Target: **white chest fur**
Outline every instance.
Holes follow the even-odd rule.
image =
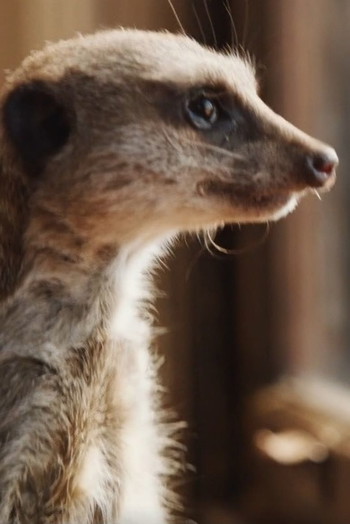
[[[151,298],[150,284],[145,273],[161,251],[158,244],[138,250],[134,245],[121,252],[112,270],[115,284],[115,294],[113,312],[110,325],[108,342],[114,363],[115,374],[113,395],[115,408],[120,414],[121,425],[115,435],[116,463],[114,468],[107,463],[101,443],[92,444],[87,453],[80,477],[80,487],[90,500],[94,500],[95,505],[101,508],[104,514],[115,519],[115,524],[165,524],[167,520],[164,504],[167,462],[164,457],[165,448],[169,445],[165,427],[159,423],[158,388],[155,366],[149,348],[151,337],[151,325],[147,318],[146,303]],[[118,476],[114,485],[118,485],[118,490],[113,496],[112,506],[117,507],[118,517],[112,517],[115,512],[106,496],[110,497],[110,490],[106,489],[110,477]]]

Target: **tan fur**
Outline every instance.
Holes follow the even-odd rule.
[[[154,358],[150,351],[151,328],[146,306],[152,295],[147,275],[169,241],[181,231],[196,231],[227,222],[248,222],[275,219],[290,211],[311,185],[305,155],[328,154],[337,162],[331,149],[294,128],[264,105],[257,95],[253,67],[238,56],[216,53],[183,36],[135,31],[110,31],[51,45],[27,58],[19,70],[9,76],[2,95],[0,194],[0,293],[3,298],[0,313],[0,524],[164,524],[170,520],[168,485],[180,466],[172,433],[176,427],[163,420]],[[183,99],[196,88],[220,90],[228,104],[239,108],[237,119],[223,138],[196,129],[183,117]],[[21,137],[28,125],[41,128],[43,119],[57,116],[50,107],[52,99],[63,114],[70,135],[62,147],[39,159]],[[32,84],[49,93],[48,109],[40,108],[38,117],[30,104],[26,107],[34,123],[24,123],[18,108],[22,103],[21,88]],[[335,177],[331,174],[321,186],[330,187]]]

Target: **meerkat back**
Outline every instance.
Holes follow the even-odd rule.
[[[172,425],[166,423],[151,345],[152,330],[146,306],[152,298],[150,270],[174,238],[182,231],[200,231],[225,223],[274,221],[293,210],[301,196],[313,189],[329,189],[334,182],[337,157],[333,149],[302,133],[273,112],[259,99],[252,65],[236,55],[221,54],[204,48],[186,36],[118,29],[60,42],[31,55],[7,80],[1,96],[0,167],[0,524],[165,524],[171,522],[175,498],[171,485],[180,468]]]

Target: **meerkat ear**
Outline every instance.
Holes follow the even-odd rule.
[[[3,114],[5,128],[19,155],[25,168],[30,175],[35,175],[43,169],[49,157],[59,152],[66,143],[70,135],[72,119],[62,102],[58,100],[51,87],[42,81],[33,81],[16,88],[9,94],[4,106]]]

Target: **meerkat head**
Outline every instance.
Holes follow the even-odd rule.
[[[257,222],[279,218],[292,209],[301,195],[311,189],[329,188],[334,182],[337,157],[333,149],[299,131],[267,107],[258,96],[256,79],[251,64],[234,54],[221,54],[205,48],[185,36],[129,30],[114,30],[50,45],[26,59],[20,69],[8,77],[1,100],[2,175],[8,188],[14,188],[16,179],[28,196],[28,223],[36,219],[36,234],[40,235],[40,225],[44,211],[52,217],[60,217],[69,227],[87,237],[107,241],[128,242],[139,234],[158,235],[171,231],[194,230],[226,222]],[[8,190],[16,200],[17,192]]]

